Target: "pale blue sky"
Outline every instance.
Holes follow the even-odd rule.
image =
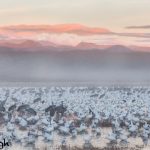
[[[121,31],[125,26],[134,25],[150,25],[150,0],[0,0],[0,25],[17,24],[47,24],[70,23],[78,23],[93,26],[98,26],[107,28],[114,31]]]

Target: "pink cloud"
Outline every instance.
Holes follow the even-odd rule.
[[[9,26],[5,26],[0,28],[2,30],[5,32],[9,32],[22,33],[39,33],[69,33],[79,35],[89,35],[100,34],[104,34],[111,33],[108,29],[97,27],[88,27],[83,25],[77,24],[59,24],[57,25],[23,25]]]
[[[19,40],[27,40],[42,41],[46,41],[61,45],[70,45],[74,46],[80,43],[81,42],[85,42],[94,43],[102,45],[113,45],[117,44],[128,45],[132,45],[136,44],[137,45],[146,45],[150,44],[147,42],[136,42],[137,39],[149,39],[150,37],[150,33],[116,33],[104,28],[96,27],[90,27],[78,24],[59,24],[55,25],[22,25],[6,26],[0,27],[0,40],[6,40],[10,41]]]
[[[141,26],[128,26],[125,28],[130,29],[150,29],[150,25],[145,25]]]

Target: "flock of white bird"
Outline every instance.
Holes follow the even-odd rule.
[[[36,141],[39,139],[47,143],[51,143],[55,142],[54,135],[62,137],[58,144],[66,146],[68,143],[68,136],[71,140],[75,140],[79,136],[83,136],[83,146],[88,147],[92,146],[92,139],[96,137],[97,139],[101,137],[103,128],[111,128],[110,133],[104,135],[107,140],[107,145],[128,145],[131,141],[129,139],[132,137],[140,137],[142,140],[144,145],[146,146],[150,137],[150,87],[118,87],[114,86],[115,87],[45,87],[40,88],[38,87],[11,87],[7,88],[3,87],[0,88],[0,122],[1,128],[0,137],[0,141],[4,138],[8,140],[13,145],[14,143],[21,144],[24,146],[29,145],[35,145]]]

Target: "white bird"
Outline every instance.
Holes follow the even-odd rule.
[[[120,136],[120,144],[123,145],[127,145],[128,143],[128,138],[125,134],[124,131]]]
[[[25,138],[26,145],[27,144],[33,144],[34,145],[36,140],[35,136],[31,135],[27,135],[29,136]]]
[[[38,122],[39,118],[39,116],[32,116],[28,118],[27,119],[28,123],[32,125],[36,124]]]
[[[91,140],[92,140],[92,136],[90,135],[85,135],[84,138],[84,146],[85,150],[86,148],[90,149],[89,148],[91,149],[92,147]]]
[[[46,117],[44,117],[41,121],[41,123],[45,125],[49,125],[50,123]]]
[[[95,132],[97,126],[95,122],[92,122],[91,128],[92,126],[92,131]]]
[[[145,130],[149,130],[149,126],[146,121],[144,125],[143,126],[143,127]]]
[[[64,146],[66,146],[67,142],[66,143],[66,138],[64,136],[61,141],[61,145]]]
[[[66,134],[65,135],[69,134],[69,128],[64,126],[60,126],[59,128],[59,132],[62,134]]]
[[[77,136],[77,132],[75,128],[73,131],[72,129],[72,138],[76,138]]]
[[[84,123],[81,123],[80,127],[78,128],[77,129],[78,132],[86,132],[87,128]]]
[[[117,143],[117,141],[116,134],[114,133],[109,133],[107,137],[107,138],[110,142],[112,144]]]
[[[100,136],[101,134],[101,129],[100,128],[96,128],[96,136]]]
[[[22,128],[26,128],[28,124],[26,120],[23,118],[21,118],[19,122],[20,127]]]
[[[3,118],[4,118],[5,122],[8,122],[9,121],[9,117],[8,114],[9,113],[5,114]]]
[[[90,135],[85,135],[84,138],[84,142],[85,144],[89,144],[91,142],[92,138]]]
[[[14,124],[13,124],[9,122],[7,124],[7,130],[10,131],[10,132],[15,130]]]
[[[136,136],[138,127],[136,125],[135,126],[131,120],[131,124],[129,126],[129,131],[131,135],[132,136]]]
[[[52,133],[50,132],[54,131],[54,127],[51,125],[46,126],[44,128],[44,132]]]
[[[16,140],[14,141],[18,143],[21,142],[22,137],[20,137],[16,131],[13,131],[12,135],[14,140]]]
[[[148,137],[148,132],[144,130],[142,135],[142,139],[145,146],[146,145],[148,144],[148,140],[149,136]]]
[[[52,143],[53,139],[53,135],[54,134],[50,133],[45,132],[43,135],[45,141],[51,141]]]

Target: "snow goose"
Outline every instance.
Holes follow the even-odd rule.
[[[31,135],[27,135],[29,136],[25,138],[25,141],[26,145],[35,145],[36,138],[34,137],[36,136]]]
[[[28,124],[26,120],[23,118],[21,118],[19,122],[20,128],[21,129],[26,129]]]
[[[84,138],[84,145],[83,146],[86,150],[87,148],[90,149],[93,147],[91,143],[92,138],[93,137],[89,135],[85,135]]]
[[[43,135],[45,141],[48,142],[52,142],[54,137],[53,138],[53,133],[49,133],[45,132]]]
[[[72,130],[72,134],[71,132],[72,138],[76,138],[77,136],[77,130],[76,129]]]
[[[137,131],[138,127],[136,125],[135,126],[131,120],[131,124],[129,125],[129,129],[130,135],[135,137],[137,135]]]
[[[69,133],[69,127],[65,126],[60,126],[59,129],[59,133],[64,135],[68,135]]]
[[[47,125],[49,126],[45,126],[44,131],[44,132],[51,133],[53,130],[54,132],[54,126],[52,125]]]
[[[124,133],[126,132],[122,132],[119,138],[120,140],[120,144],[123,145],[127,145],[128,143],[128,138],[126,134]]]
[[[86,132],[87,128],[87,126],[83,123],[82,122],[79,128],[77,128],[77,131],[80,133]]]
[[[34,125],[38,122],[39,118],[39,116],[35,115],[37,116],[32,116],[28,118],[27,119],[28,124],[30,125]]]
[[[62,147],[66,147],[67,142],[66,141],[66,137],[63,137],[61,140],[61,145]]]
[[[50,123],[46,117],[43,117],[41,121],[42,124],[47,126],[47,125],[51,124]]]
[[[101,129],[100,128],[96,128],[96,135],[97,137],[101,136]]]
[[[7,131],[10,131],[11,132],[15,130],[14,124],[13,124],[9,122],[7,124]]]
[[[147,146],[148,142],[148,137],[149,139],[148,132],[144,130],[142,136],[141,137],[145,146]]]
[[[108,139],[110,144],[116,144],[117,142],[117,135],[116,134],[112,132],[113,133],[109,133],[107,137],[107,139]]]

